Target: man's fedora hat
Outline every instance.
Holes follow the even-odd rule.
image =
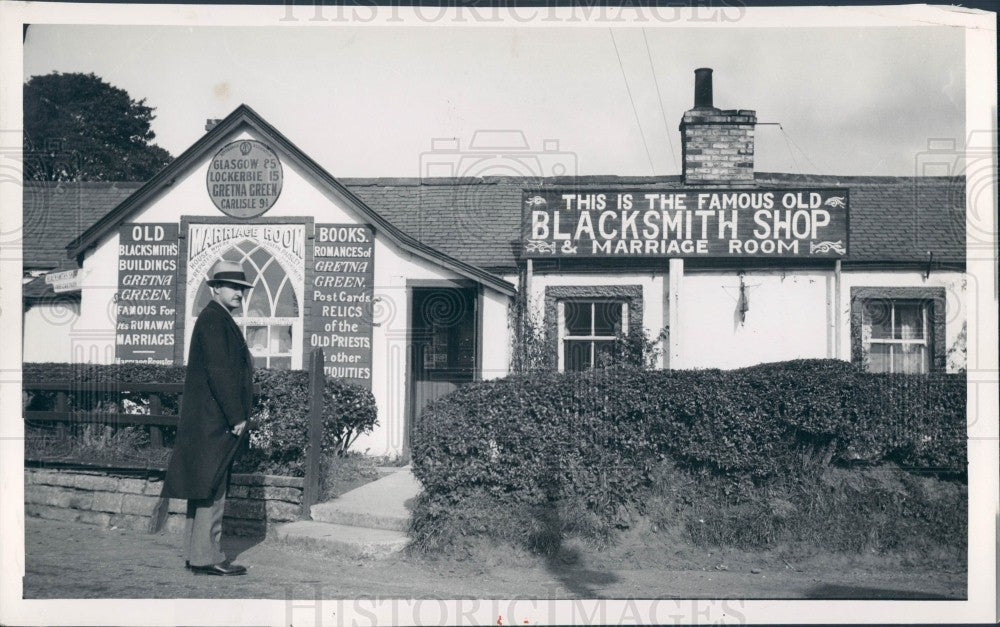
[[[219,260],[213,265],[208,274],[207,281],[210,286],[220,283],[230,283],[252,289],[253,285],[247,281],[245,273],[241,264],[225,260]]]

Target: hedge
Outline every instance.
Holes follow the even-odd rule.
[[[512,506],[533,506],[569,498],[582,499],[605,517],[621,516],[621,510],[635,504],[652,471],[665,459],[687,470],[729,478],[736,482],[763,482],[796,470],[809,461],[835,465],[895,463],[906,469],[963,477],[966,464],[966,385],[964,375],[889,375],[868,373],[840,360],[796,360],[730,371],[711,370],[681,371],[596,370],[583,373],[542,373],[489,381],[462,388],[427,407],[413,433],[413,469],[437,512],[478,494]]]
[[[254,381],[259,387],[252,416],[251,449],[237,464],[237,469],[246,472],[260,472],[301,476],[304,472],[304,459],[308,438],[308,371],[254,369]],[[373,395],[368,389],[328,378],[325,382],[323,447],[324,453],[333,454],[345,451],[357,436],[371,431],[377,422],[376,408]],[[185,367],[144,364],[108,365],[53,363],[24,363],[22,378],[26,381],[67,381],[83,383],[139,382],[152,383],[183,383]],[[79,393],[70,394],[70,408],[86,410],[127,411],[148,412],[146,395],[138,393],[115,394],[87,392],[82,384]],[[26,408],[34,410],[52,409],[55,394],[51,392],[34,394]],[[172,395],[162,395],[162,413],[178,414],[177,398]],[[172,440],[172,434],[166,433],[167,443]]]

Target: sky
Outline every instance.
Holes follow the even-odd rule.
[[[25,40],[24,78],[52,72],[92,72],[156,108],[155,141],[176,157],[204,133],[205,120],[224,117],[245,102],[336,177],[420,176],[512,173],[498,164],[495,171],[470,171],[477,150],[514,146],[551,152],[532,162],[545,174],[678,175],[681,149],[677,123],[693,104],[693,69],[706,66],[714,69],[714,105],[720,108],[756,109],[759,124],[756,133],[756,171],[850,175],[913,175],[930,139],[955,139],[963,147],[965,104],[964,38],[961,29],[942,27],[884,28],[759,28],[755,29],[603,28],[353,27],[339,23],[328,28],[280,27],[241,28],[32,25]]]

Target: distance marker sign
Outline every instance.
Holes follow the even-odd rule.
[[[214,156],[209,165],[206,177],[206,182],[209,195],[216,207],[225,214],[235,218],[248,219],[260,216],[273,206],[281,192],[283,181],[283,170],[277,155],[267,146],[257,140],[239,140],[226,145]]]

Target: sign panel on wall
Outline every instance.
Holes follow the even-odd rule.
[[[372,323],[374,276],[374,233],[372,227],[356,224],[317,224],[315,229],[314,266],[314,278],[311,287],[313,304],[312,327],[306,348],[323,347],[325,356],[324,369],[326,376],[344,379],[356,384],[371,388],[372,366]]]
[[[187,239],[185,310],[185,347],[189,346],[194,320],[212,296],[206,283],[207,273],[217,260],[224,259],[241,264],[252,287],[246,291],[239,307],[232,312],[233,318],[244,333],[256,367],[279,368],[301,368],[304,311],[305,249],[306,224],[284,223],[245,224],[241,223],[188,224]]]
[[[585,191],[552,189],[524,192],[522,206],[522,249],[524,257],[705,257],[764,257],[839,258],[848,254],[848,191],[842,188],[814,189],[687,189],[673,190],[635,189]]]
[[[263,215],[274,203],[280,194],[283,183],[283,168],[277,156],[267,145],[255,140],[238,140],[223,147],[211,160],[207,173],[207,190],[214,204],[225,214],[236,218],[247,219]]]
[[[178,246],[178,224],[126,224],[119,226],[118,287],[115,303],[117,317],[116,330],[116,358],[119,363],[146,362],[173,364],[175,337],[175,319]]]

